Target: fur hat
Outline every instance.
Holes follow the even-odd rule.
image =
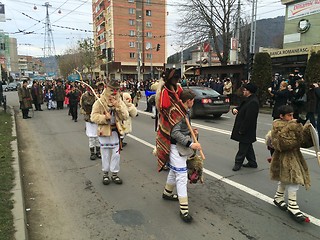
[[[107,87],[111,88],[115,90],[119,90],[120,88],[120,82],[117,80],[110,80],[107,86]]]
[[[102,81],[100,81],[95,84],[97,88],[98,87],[101,85],[105,86],[105,83]]]
[[[256,93],[257,89],[257,88],[254,84],[250,83],[246,83],[248,84],[244,84],[243,87],[244,88],[248,90],[249,91],[251,91],[249,92],[253,94]]]
[[[171,80],[172,79],[179,79],[180,77],[180,73],[177,69],[173,68],[169,69],[167,69],[163,74],[163,78],[165,82],[167,82]]]

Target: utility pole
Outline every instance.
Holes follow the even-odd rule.
[[[183,46],[181,46],[181,55],[180,53],[181,60],[180,58],[181,64],[180,62],[181,67],[180,65],[181,71],[180,78],[183,79],[184,71],[183,56]]]
[[[151,66],[150,71],[151,69],[151,79],[155,78],[154,77],[153,72],[153,56],[152,52],[153,48],[152,45],[150,49],[151,55],[150,53]]]
[[[249,59],[252,59],[252,61],[248,63],[252,65],[250,66],[252,69],[253,59],[253,55],[254,57],[255,51],[255,47],[256,29],[256,23],[257,5],[257,0],[253,0],[252,3],[252,11],[251,24],[251,28],[250,45],[250,55]],[[250,79],[251,75],[251,71],[249,71],[248,74],[248,79]]]
[[[143,1],[141,0],[137,0],[136,3],[136,20],[137,38],[137,70],[138,82],[140,81],[141,75],[141,60],[142,42],[141,38],[142,30],[142,26],[143,18],[142,20],[143,11],[142,13],[143,5]]]
[[[50,2],[46,2],[43,6],[46,7],[46,15],[45,32],[44,49],[44,57],[48,57],[56,55],[55,54],[55,49],[53,37],[52,31],[49,14],[49,10],[48,12],[49,7],[51,7],[53,6],[48,3]]]
[[[210,28],[209,39],[209,66],[213,65],[212,64],[212,55],[211,40],[210,40],[212,37],[212,31]],[[210,9],[211,13],[210,11],[211,15],[211,21],[213,21],[213,3],[211,0],[210,4],[211,8]]]
[[[240,40],[240,16],[241,12],[240,9],[241,7],[240,0],[238,0],[237,18],[236,37],[235,35],[235,37],[237,42],[238,48],[236,51],[236,64],[239,64],[239,56]]]

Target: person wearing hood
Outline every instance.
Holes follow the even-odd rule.
[[[121,98],[120,93],[120,85],[119,81],[111,80],[100,96],[93,105],[91,115],[91,121],[98,124],[98,133],[102,162],[103,179],[102,181],[104,185],[108,185],[112,181],[117,184],[122,184],[122,179],[117,175],[120,170],[120,152],[121,148],[120,143],[120,136],[125,134],[125,130],[124,121],[129,118],[129,113],[127,107]],[[110,180],[109,171],[112,175]]]

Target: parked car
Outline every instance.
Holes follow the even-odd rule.
[[[9,83],[6,87],[5,89],[4,87],[4,91],[16,91],[18,87],[18,84],[16,82],[13,82]]]
[[[196,95],[192,109],[190,109],[190,116],[191,118],[195,118],[197,116],[212,115],[217,118],[218,118],[223,114],[228,113],[230,109],[230,100],[227,96],[219,94],[219,93],[212,89],[207,87],[194,86],[190,86],[188,87],[184,87],[184,89],[188,88],[192,90]]]
[[[4,84],[2,86],[3,91],[8,91],[6,90],[8,86],[9,85]]]

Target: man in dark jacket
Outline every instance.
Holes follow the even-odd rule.
[[[43,104],[43,92],[41,86],[40,87],[37,81],[33,81],[33,84],[31,88],[31,93],[33,101],[33,103],[35,106],[35,111],[44,111],[41,108],[41,104]]]
[[[54,88],[54,92],[57,103],[57,109],[60,110],[58,109],[63,109],[63,104],[65,97],[65,90],[63,85],[62,84],[62,80],[60,79],[58,79],[56,87]]]
[[[81,93],[76,86],[70,85],[70,90],[68,94],[67,93],[67,97],[69,97],[69,105],[72,118],[73,121],[74,119],[74,122],[77,122],[78,114],[78,105],[81,97]]]
[[[232,170],[236,171],[240,170],[241,166],[245,167],[254,168],[258,168],[255,155],[252,143],[256,141],[256,137],[257,119],[259,111],[259,103],[257,98],[255,94],[257,90],[257,87],[251,83],[246,83],[248,84],[243,85],[243,95],[245,98],[239,107],[232,109],[232,114],[237,115],[235,121],[231,136],[231,138],[239,143],[239,149],[235,157],[235,164]],[[248,162],[249,163],[243,164],[245,158],[247,158]]]

